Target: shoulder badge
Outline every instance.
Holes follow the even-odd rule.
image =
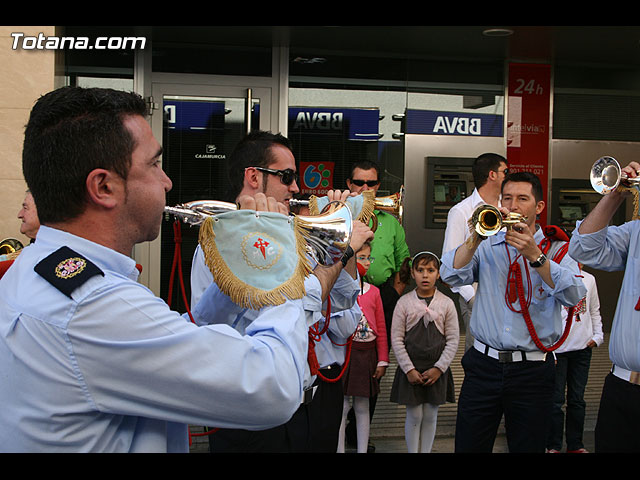
[[[36,272],[64,294],[70,297],[72,292],[77,288],[83,284],[90,278],[96,275],[104,275],[101,269],[81,255],[67,247],[61,247],[38,263],[34,268]]]

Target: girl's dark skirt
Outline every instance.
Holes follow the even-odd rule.
[[[449,367],[432,386],[417,386],[410,384],[405,373],[398,367],[395,373],[390,398],[390,402],[406,405],[418,405],[424,403],[439,405],[449,402],[455,402],[453,375]],[[421,373],[434,366],[444,349],[446,342],[445,338],[438,330],[433,322],[429,322],[428,326],[425,326],[423,321],[419,321],[405,336],[405,347],[416,369]]]
[[[350,361],[343,377],[343,388],[345,396],[375,397],[380,390],[378,379],[372,378],[376,370],[378,361],[377,358],[376,341],[363,342],[353,341],[352,346]]]

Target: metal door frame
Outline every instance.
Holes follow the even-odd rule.
[[[163,96],[168,95],[203,97],[229,97],[240,98],[249,96],[253,99],[260,98],[260,123],[259,128],[263,130],[271,130],[278,108],[273,108],[274,93],[272,88],[273,82],[271,78],[256,77],[231,77],[200,75],[154,73],[151,80],[149,101],[152,106],[150,118],[150,123],[154,136],[162,144],[163,130],[163,119],[162,108]],[[161,240],[160,235],[155,240],[138,244],[134,247],[133,258],[143,267],[139,280],[158,296],[160,295],[161,278]],[[276,126],[278,119],[276,115]]]

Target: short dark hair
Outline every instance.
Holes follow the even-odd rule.
[[[501,187],[501,192],[504,188],[504,187],[507,182],[523,182],[530,183],[532,187],[532,192],[537,203],[538,202],[543,200],[543,190],[541,182],[538,176],[530,172],[524,171],[520,172],[516,172],[508,174],[504,180]]]
[[[245,136],[235,147],[230,156],[229,161],[229,177],[230,187],[229,198],[235,200],[242,190],[243,186],[245,169],[249,167],[268,167],[276,161],[271,152],[271,148],[276,145],[280,145],[292,151],[292,145],[289,139],[279,133],[277,134],[267,131],[253,131]]]
[[[508,163],[504,157],[498,154],[492,153],[483,153],[475,159],[472,167],[472,171],[475,187],[480,188],[486,183],[491,171],[498,171],[501,163]]]
[[[380,180],[380,170],[378,164],[372,161],[366,160],[362,160],[352,164],[348,178],[351,180],[353,179],[353,174],[356,168],[364,170],[369,170],[374,169],[377,175],[377,179]]]
[[[55,223],[75,218],[85,210],[87,197],[86,186],[87,175],[96,168],[103,168],[115,172],[126,180],[131,164],[131,155],[136,146],[134,138],[122,122],[126,117],[134,115],[146,116],[146,104],[138,94],[100,88],[62,87],[39,98],[32,110],[25,131],[23,151],[23,175],[33,196],[41,223]]]

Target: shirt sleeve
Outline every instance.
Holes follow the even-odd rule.
[[[620,226],[608,226],[596,232],[585,234],[580,234],[578,230],[582,221],[578,221],[570,239],[569,251],[569,255],[577,261],[585,265],[597,268],[606,271],[617,271],[622,270],[626,267],[627,256],[631,239],[632,230],[634,222],[629,222]]]
[[[387,366],[389,361],[388,350],[386,326],[384,315],[384,309],[379,291],[376,291],[375,300],[376,343],[378,358],[378,366]]]
[[[467,220],[459,209],[451,208],[447,216],[447,224],[445,232],[442,250],[442,254],[454,249],[455,249],[464,242],[466,233],[468,231]]]
[[[593,335],[592,340],[599,346],[603,343],[604,337],[603,331],[599,297],[595,278],[591,277],[587,291],[587,306],[592,324]]]
[[[553,288],[544,282],[540,284],[545,291],[563,305],[570,307],[576,305],[587,293],[577,262],[567,254],[562,259],[560,263],[550,260],[550,272],[551,278],[554,284]]]
[[[471,285],[477,281],[478,271],[478,252],[482,245],[476,251],[470,261],[466,265],[459,269],[455,269],[453,266],[455,254],[457,249],[451,250],[443,255],[441,264],[440,275],[443,282],[453,287],[456,287],[466,285]],[[458,248],[466,248],[465,246],[461,246]]]
[[[445,347],[440,357],[434,366],[441,370],[444,373],[449,367],[455,356],[458,347],[460,334],[459,333],[459,325],[457,311],[453,302],[447,298],[450,301],[445,301],[446,309],[444,315],[444,324],[445,330],[444,334],[445,338]]]
[[[405,374],[414,368],[414,366],[405,347],[405,340],[407,315],[404,303],[401,299],[396,305],[393,313],[391,329],[391,345],[399,367]]]
[[[468,230],[467,224],[468,220],[459,209],[453,208],[448,211],[447,222],[442,250],[443,255],[463,244],[466,238]],[[463,286],[451,287],[452,291],[461,295],[467,303],[475,296],[475,289],[470,285],[461,285]]]
[[[406,235],[404,229],[400,223],[392,216],[396,230],[394,237],[394,248],[395,272],[398,272],[401,268],[403,262],[406,258],[411,256],[408,246],[406,242]]]
[[[243,335],[226,325],[197,326],[187,322],[142,286],[114,285],[98,291],[80,305],[68,328],[69,350],[72,354],[77,376],[93,409],[107,413],[162,419],[168,421],[228,428],[266,429],[286,422],[298,407],[301,399],[307,351],[307,332],[301,301],[292,301],[262,309]]]
[[[214,280],[210,270],[206,265],[204,258],[204,254],[199,244],[196,248],[192,262],[190,277],[191,295],[191,307],[195,306],[204,292]]]

